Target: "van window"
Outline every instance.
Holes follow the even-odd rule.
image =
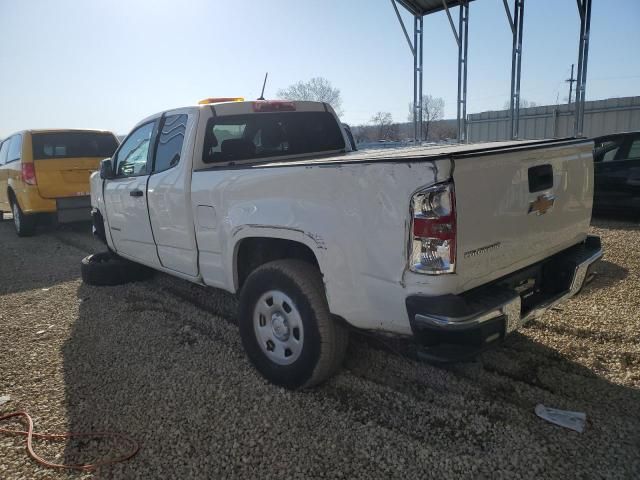
[[[9,148],[9,140],[5,140],[7,141],[2,142],[0,149],[0,165],[4,165],[6,163],[8,150]]]
[[[203,160],[206,163],[243,160],[341,150],[345,148],[344,139],[338,123],[333,115],[327,112],[278,112],[215,117],[209,120],[205,137]]]
[[[118,146],[117,140],[112,134],[104,132],[52,132],[48,133],[35,133],[32,135],[33,149],[33,155],[35,160],[63,158],[98,157],[102,158],[111,157]]]
[[[159,134],[155,157],[154,172],[160,172],[173,167],[179,163],[181,152],[185,137],[186,128],[188,117],[185,113],[178,115],[170,115],[165,117],[163,123],[162,128]]]
[[[22,135],[18,134],[10,138],[7,142],[10,142],[8,150],[7,159],[7,163],[17,161],[21,159],[22,141]]]

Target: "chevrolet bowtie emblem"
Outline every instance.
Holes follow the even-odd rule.
[[[540,195],[534,200],[529,203],[528,214],[536,213],[538,215],[542,215],[546,213],[552,209],[554,205],[555,201],[555,196],[548,194]]]

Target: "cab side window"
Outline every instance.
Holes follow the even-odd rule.
[[[21,160],[22,140],[22,135],[18,134],[10,138],[7,142],[10,142],[9,145],[6,164],[7,163]]]
[[[148,173],[147,163],[150,144],[155,122],[151,122],[139,127],[130,134],[124,142],[118,151],[115,158],[116,172],[116,177],[127,177],[143,175]]]
[[[159,134],[155,157],[154,168],[154,173],[162,172],[175,166],[179,163],[181,154],[182,147],[184,142],[188,115],[184,114],[178,115],[170,115],[165,117]]]

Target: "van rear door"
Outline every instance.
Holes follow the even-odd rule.
[[[36,133],[32,133],[32,154],[39,193],[44,198],[58,198],[90,195],[89,178],[91,173],[99,168],[100,161],[104,158],[111,157],[118,145],[117,139],[112,133],[96,131],[57,131]]]

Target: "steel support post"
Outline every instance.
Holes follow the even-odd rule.
[[[468,1],[464,0],[460,4],[459,21],[459,25],[458,29],[460,41],[458,47],[458,107],[457,111],[458,131],[458,141],[467,143],[466,109],[467,97],[467,74],[468,30],[469,8]]]
[[[418,32],[418,17],[414,15],[414,24],[413,55],[414,59],[413,86],[413,112],[414,134],[414,139],[416,142],[420,139],[421,133],[421,124],[419,123],[420,113],[419,104],[421,101],[419,103],[418,83],[418,54],[417,50]]]
[[[423,17],[421,14],[417,19],[418,34],[416,48],[417,46],[419,60],[418,73],[418,108],[419,134],[417,139],[418,141],[427,140],[422,136],[424,135],[423,128],[423,52]]]
[[[411,12],[414,19],[413,45],[399,11],[395,0],[391,0],[391,2],[412,54],[413,58],[413,113],[414,135],[414,141],[418,142],[422,136],[422,101],[423,57],[422,53],[423,45],[422,35],[423,17],[416,12]]]
[[[469,12],[467,0],[461,0],[460,5],[458,26],[457,31],[447,4],[445,0],[442,0],[443,6],[448,18],[455,39],[458,46],[458,70],[457,109],[458,143],[466,142],[466,108],[467,86],[467,66],[468,38],[468,18]]]
[[[512,43],[511,82],[510,105],[511,133],[511,138],[515,139],[519,138],[519,117],[520,95],[521,60],[522,56],[523,30],[524,0],[514,0],[514,12],[512,17],[506,0],[503,0],[509,22],[512,32]]]
[[[591,12],[591,0],[577,0],[578,9],[580,18],[580,34],[579,45],[578,66],[576,82],[575,107],[574,134],[577,138],[584,135],[584,113],[587,70]]]

